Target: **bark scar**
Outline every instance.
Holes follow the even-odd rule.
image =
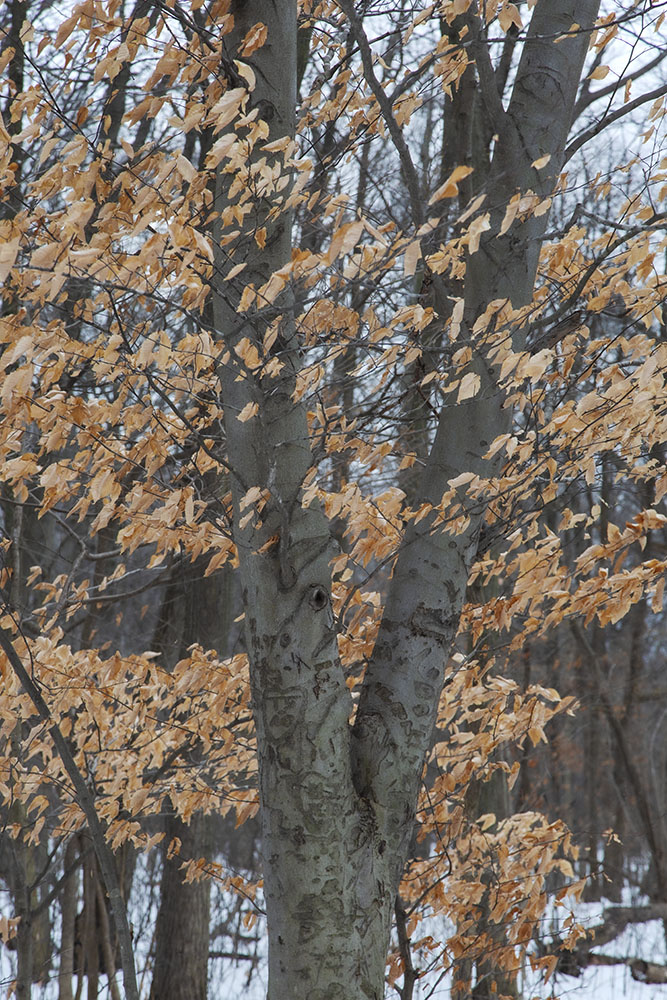
[[[456,623],[455,616],[446,614],[441,608],[428,608],[421,602],[410,617],[409,624],[413,632],[419,635],[447,641],[451,639]]]

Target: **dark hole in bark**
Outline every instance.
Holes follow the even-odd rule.
[[[328,593],[322,586],[314,586],[311,591],[309,602],[312,608],[317,611],[324,609],[328,603]]]

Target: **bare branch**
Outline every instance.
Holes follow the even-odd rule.
[[[565,151],[563,163],[567,162],[580,148],[610,125],[627,115],[639,107],[651,101],[659,98],[667,94],[667,84],[664,84],[654,90],[640,96],[617,109],[601,119],[588,129],[581,133],[569,144]]]
[[[592,92],[587,88],[583,90],[575,109],[574,121],[578,118],[586,108],[596,101],[614,95],[623,89],[628,83],[636,81],[662,63],[667,56],[667,51],[660,51],[656,57],[634,71],[622,76],[606,86]],[[596,66],[602,59],[596,58]],[[597,56],[602,56],[603,49]]]
[[[414,225],[419,228],[424,220],[419,179],[405,137],[394,116],[390,99],[375,74],[372,51],[361,20],[358,16],[351,0],[340,0],[339,4],[349,21],[352,32],[359,47],[365,78],[380,108],[392,141],[398,153],[405,182],[408,188]]]

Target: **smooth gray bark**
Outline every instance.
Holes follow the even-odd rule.
[[[241,289],[223,279],[236,259],[248,261],[241,280],[259,284],[291,258],[290,218],[268,219],[267,207],[259,203],[251,224],[267,226],[266,248],[259,252],[249,231],[243,255],[229,262],[226,249],[218,246],[213,293],[215,328],[231,350],[219,370],[235,508],[235,537],[239,552],[259,760],[265,890],[269,930],[269,1000],[381,1000],[393,905],[412,833],[422,768],[430,746],[449,648],[456,631],[483,510],[473,512],[468,530],[455,538],[435,529],[428,518],[407,533],[391,583],[376,648],[366,673],[354,729],[350,729],[351,700],[338,657],[330,597],[330,526],[316,507],[302,508],[300,490],[312,463],[304,405],[293,403],[292,390],[300,359],[286,299],[279,304],[284,318],[275,350],[284,366],[278,378],[243,372],[234,361],[234,346],[246,336],[260,349],[269,311],[243,321],[236,310]],[[505,296],[517,307],[531,301],[546,216],[515,225],[506,237],[496,237],[509,198],[519,189],[549,194],[562,158],[588,42],[585,31],[554,45],[554,38],[576,21],[584,28],[594,23],[599,5],[591,0],[541,0],[535,10],[507,112],[503,112],[489,180],[492,226],[478,253],[470,258],[464,288],[468,329],[490,300]],[[472,363],[482,382],[481,394],[460,406],[445,406],[420,486],[422,499],[438,504],[449,480],[464,470],[492,476],[497,467],[481,457],[509,421],[493,368],[481,354]],[[269,141],[293,133],[296,56],[296,12],[293,0],[278,0],[259,9],[237,3],[234,10],[239,38],[260,18],[268,25],[268,43],[249,58],[258,83],[251,100],[270,127]],[[243,527],[243,495],[255,485],[271,493],[261,513]],[[220,170],[216,209],[223,210],[232,178]],[[258,403],[259,415],[243,423],[236,418],[249,401]],[[530,164],[550,153],[550,169],[539,174]]]
[[[455,635],[483,514],[482,509],[471,513],[469,529],[456,537],[434,531],[428,517],[408,532],[395,569],[376,646],[366,674],[355,729],[357,772],[370,775],[374,800],[389,811],[397,842],[409,837],[400,814],[411,815],[416,799],[424,754],[429,748],[448,650]],[[545,231],[549,213],[512,227],[504,237],[497,236],[507,203],[516,190],[549,195],[561,163],[588,42],[585,32],[554,45],[554,39],[576,20],[584,27],[594,24],[598,3],[543,2],[535,8],[508,109],[504,116],[490,172],[488,201],[493,207],[491,227],[482,240],[479,251],[467,262],[465,285],[465,316],[469,330],[490,301],[506,297],[516,308],[531,302],[542,238]],[[479,395],[460,404],[443,406],[434,444],[422,478],[421,499],[437,506],[450,480],[465,471],[491,477],[499,471],[499,460],[487,461],[482,457],[495,437],[510,427],[511,414],[497,385],[495,369],[478,353],[470,365],[482,380]],[[549,153],[552,158],[547,170],[538,173],[530,164]],[[524,347],[525,331],[517,330],[514,337],[515,349]]]

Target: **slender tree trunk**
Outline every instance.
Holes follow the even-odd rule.
[[[187,825],[171,809],[166,818],[161,895],[155,934],[156,946],[154,970],[150,997],[154,1000],[206,1000],[208,976],[210,900],[210,881],[206,878],[191,882],[185,881],[183,863],[210,854],[207,817],[196,812]],[[169,584],[165,595],[154,647],[162,652],[165,663],[170,666],[186,655],[192,643],[197,642],[207,649],[214,648],[222,655],[229,653],[234,615],[234,591],[232,574],[228,566],[207,579],[203,576],[204,568],[201,561],[187,567],[179,567]],[[180,842],[180,848],[173,850],[175,842]]]
[[[156,924],[156,953],[151,995],[152,1000],[206,1000],[209,939],[210,881],[206,878],[188,883],[184,881],[181,863],[199,856],[206,842],[206,818],[200,813],[193,815],[189,824],[185,824],[174,814],[167,819],[165,844],[168,848],[177,837],[181,847],[172,857],[166,856],[161,886],[161,901]]]
[[[60,898],[61,920],[61,941],[58,980],[58,1000],[73,1000],[72,979],[74,972],[75,926],[78,896],[78,869],[74,869],[78,854],[78,837],[74,836],[68,841],[64,856],[64,865],[65,871],[72,868],[71,873],[66,877]]]
[[[81,975],[85,974],[87,981],[87,1000],[97,1000],[99,983],[99,946],[96,915],[97,907],[97,883],[98,877],[96,861],[95,857],[87,856],[84,861],[83,872],[83,908],[82,935],[81,939],[82,947]]]
[[[17,927],[16,942],[17,965],[16,980],[16,992],[17,1000],[30,1000],[33,980],[33,932],[31,916],[31,896],[28,873],[28,861],[30,848],[20,836],[14,840],[11,846],[12,854],[12,863],[11,879],[14,901],[15,915],[21,919]],[[19,804],[16,809],[23,813],[23,808]]]

